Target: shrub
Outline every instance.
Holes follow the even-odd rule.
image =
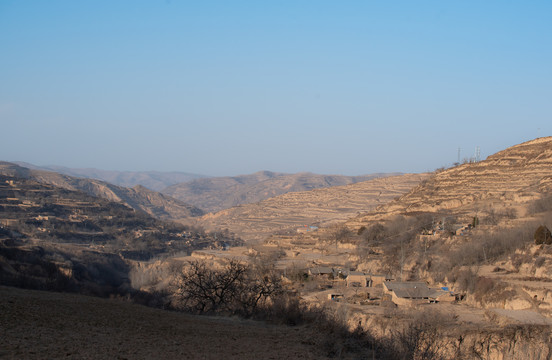
[[[364,230],[362,234],[363,235],[363,239],[369,244],[377,244],[381,241],[388,235],[386,229],[382,224],[378,223],[373,225],[369,228]]]
[[[550,231],[546,226],[542,225],[540,225],[535,232],[534,237],[535,243],[538,245],[542,244],[546,244],[548,245],[552,244],[552,235]]]

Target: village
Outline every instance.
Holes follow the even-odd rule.
[[[298,236],[274,235],[261,244],[247,246],[233,247],[228,246],[223,249],[206,249],[193,251],[190,256],[177,258],[188,262],[202,260],[213,262],[224,259],[228,260],[232,259],[247,262],[255,261],[261,258],[264,264],[272,262],[290,288],[292,288],[305,300],[312,303],[344,307],[358,314],[382,314],[389,309],[397,308],[404,309],[413,309],[429,306],[449,312],[458,313],[458,317],[470,313],[466,318],[470,323],[474,321],[473,313],[483,321],[484,315],[482,309],[475,309],[471,312],[466,310],[466,306],[461,304],[464,294],[442,284],[430,285],[423,281],[406,281],[399,276],[360,270],[354,264],[358,261],[354,245],[340,243],[335,246],[321,246],[317,239],[319,235],[315,226],[303,226],[297,229]],[[435,242],[444,233],[443,227],[438,223],[430,233],[424,232],[418,235],[421,246],[430,238]],[[473,227],[469,225],[454,225],[456,236],[466,236]],[[451,309],[456,304],[457,310]]]

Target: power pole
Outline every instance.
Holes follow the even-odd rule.
[[[403,278],[403,274],[404,256],[403,241],[401,237],[401,252],[400,269],[400,274],[401,282],[404,281]]]

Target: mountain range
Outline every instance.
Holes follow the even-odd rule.
[[[116,185],[126,187],[132,187],[139,185],[155,191],[160,191],[172,185],[200,178],[206,177],[202,175],[180,172],[140,171],[118,171],[104,170],[92,168],[72,168],[52,165],[50,166],[39,166],[24,162],[12,162],[23,167],[35,170],[41,170],[55,172],[69,176],[101,180]]]

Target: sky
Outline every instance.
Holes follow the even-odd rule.
[[[307,171],[322,174],[358,175],[379,172],[422,172],[450,165],[459,159],[472,157],[479,146],[482,158],[521,142],[552,134],[552,1],[424,1],[326,1],[322,0],[212,1],[149,0],[115,1],[0,0],[0,160],[84,168],[142,171],[180,171],[213,176],[228,176],[266,170],[291,173]]]

